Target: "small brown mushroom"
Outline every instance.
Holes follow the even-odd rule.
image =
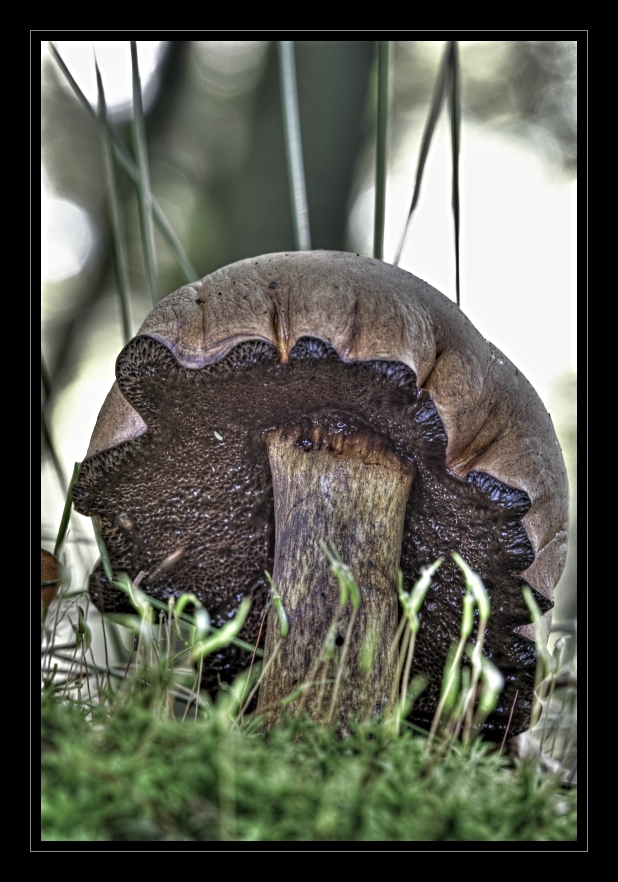
[[[456,305],[417,277],[380,261],[345,253],[322,251],[268,255],[230,265],[164,298],[117,358],[115,383],[101,411],[73,495],[77,511],[96,517],[115,571],[146,572],[141,588],[161,600],[192,590],[210,611],[215,626],[227,621],[245,595],[254,601],[241,636],[255,642],[269,593],[264,570],[272,572],[291,627],[261,691],[260,707],[270,707],[309,677],[315,656],[338,608],[338,590],[318,541],[333,543],[359,583],[362,599],[348,661],[348,684],[336,711],[340,722],[365,708],[376,713],[386,702],[395,672],[388,652],[399,615],[395,584],[400,566],[408,589],[425,566],[444,556],[425,601],[412,674],[424,672],[430,681],[414,707],[412,719],[428,728],[435,708],[447,651],[459,632],[464,587],[450,552],[458,551],[483,579],[493,607],[484,649],[504,675],[505,685],[497,707],[484,725],[487,737],[501,740],[517,693],[509,734],[524,730],[529,719],[536,664],[533,635],[521,588],[529,583],[549,625],[553,590],[565,562],[569,491],[563,459],[550,418],[531,385],[501,352],[483,338]],[[242,650],[230,646],[212,659],[204,684],[214,690],[218,674],[228,678],[248,663]],[[109,585],[99,565],[91,579],[90,592],[100,610],[126,609],[126,598]],[[356,672],[359,652],[369,631],[380,635],[372,672],[364,679]],[[271,611],[266,642],[267,658],[277,641],[276,619]],[[340,618],[340,644],[349,611]],[[160,567],[174,553],[175,567]]]
[[[60,574],[59,569],[59,563],[57,559],[51,552],[41,549],[41,610],[47,609],[56,596],[58,590]]]

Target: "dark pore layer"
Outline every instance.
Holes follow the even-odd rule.
[[[312,437],[312,427],[334,425],[339,434],[349,418],[352,433],[362,424],[387,439],[390,452],[415,464],[417,469],[406,511],[401,563],[407,591],[419,577],[421,568],[441,556],[445,558],[424,601],[412,675],[424,672],[430,683],[416,703],[411,719],[428,729],[435,707],[448,648],[459,634],[464,586],[462,575],[450,555],[457,550],[480,575],[489,593],[492,611],[484,648],[506,679],[498,707],[486,723],[487,737],[500,740],[518,689],[510,735],[527,727],[534,683],[535,657],[533,645],[512,630],[530,619],[522,594],[523,579],[516,574],[530,566],[534,555],[521,521],[530,504],[527,495],[481,473],[471,473],[466,484],[445,469],[446,435],[429,394],[417,389],[415,374],[403,364],[382,361],[343,363],[326,343],[306,338],[297,343],[287,364],[280,364],[276,349],[262,340],[240,344],[219,363],[196,370],[183,369],[165,346],[147,337],[137,337],[126,346],[116,363],[120,391],[147,423],[148,431],[139,438],[86,459],[73,490],[74,505],[83,515],[97,516],[114,571],[135,578],[141,570],[154,575],[143,580],[141,588],[161,601],[188,591],[200,598],[218,627],[233,616],[243,596],[251,597],[252,607],[241,637],[254,643],[269,591],[263,571],[272,571],[274,546],[273,489],[265,442],[268,431],[298,425],[300,436]],[[247,654],[232,646],[208,660],[203,685],[215,692],[219,676],[228,681],[249,662]],[[99,610],[129,611],[127,598],[109,585],[99,565],[90,580],[90,592]],[[161,570],[161,562],[182,548],[173,567]],[[542,611],[549,603],[534,592]]]

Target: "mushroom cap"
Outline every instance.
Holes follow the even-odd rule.
[[[41,605],[42,609],[47,609],[57,595],[60,575],[60,571],[59,562],[53,554],[45,549],[41,549]]]
[[[467,487],[501,509],[519,536],[509,538],[513,594],[524,581],[534,589],[548,628],[554,588],[565,564],[568,515],[568,486],[565,465],[550,417],[532,386],[510,360],[478,332],[457,305],[415,275],[381,261],[349,253],[316,251],[272,254],[237,262],[167,296],[153,309],[117,361],[117,377],[124,370],[137,340],[158,341],[184,371],[198,372],[220,363],[244,343],[260,341],[275,349],[281,364],[288,364],[297,344],[305,339],[321,341],[345,365],[395,363],[407,367],[419,393],[435,411],[444,436],[443,464],[453,486]],[[113,467],[107,453],[147,438],[149,417],[135,398],[131,404],[123,393],[116,381],[101,410],[74,493],[77,508],[91,514],[83,489]],[[532,668],[534,653],[525,645],[534,637],[518,596],[510,630],[522,638],[513,650],[525,668]],[[525,726],[523,708],[519,725],[515,716],[511,733]],[[446,550],[436,546],[434,558]]]

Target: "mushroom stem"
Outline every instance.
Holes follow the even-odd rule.
[[[260,686],[258,714],[263,707],[267,726],[281,716],[281,702],[310,678],[320,683],[285,708],[293,715],[301,702],[313,719],[333,718],[340,730],[345,730],[348,717],[374,715],[387,705],[397,664],[390,651],[398,624],[398,603],[395,585],[400,560],[405,510],[416,468],[389,448],[385,439],[367,429],[330,432],[314,425],[302,442],[289,431],[271,431],[266,441],[273,480],[276,536],[273,579],[289,620],[289,631]],[[350,601],[341,608],[338,585],[319,543],[322,539],[336,548],[360,588],[361,600],[348,641],[346,637],[354,613]],[[264,660],[269,660],[280,637],[277,614],[269,611]],[[333,658],[321,664],[319,657],[332,622],[337,623]],[[368,641],[376,641],[370,670],[361,670],[360,662]],[[333,683],[324,687],[324,680],[339,681],[333,709]]]

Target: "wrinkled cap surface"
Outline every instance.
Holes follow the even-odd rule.
[[[225,367],[226,377],[239,366],[259,363],[264,374],[251,394],[256,409],[260,385],[279,383],[275,397],[285,402],[288,386],[296,399],[302,398],[300,378],[323,362],[329,364],[330,377],[324,389],[340,381],[347,399],[331,402],[334,409],[354,410],[353,388],[368,388],[371,376],[389,385],[388,397],[410,418],[368,417],[379,432],[394,430],[401,455],[418,458],[424,442],[414,439],[419,421],[435,422],[433,433],[439,440],[440,469],[420,471],[409,502],[401,565],[409,581],[418,577],[418,568],[448,551],[466,549],[466,531],[445,526],[431,548],[429,523],[424,534],[414,532],[416,522],[433,518],[422,498],[465,498],[466,504],[452,522],[478,521],[475,499],[481,500],[494,527],[493,539],[505,552],[504,579],[482,569],[489,552],[475,561],[473,552],[465,556],[489,584],[500,583],[495,602],[504,606],[502,630],[520,641],[513,650],[532,681],[533,652],[525,644],[532,635],[519,595],[509,611],[506,598],[520,593],[524,579],[534,590],[549,621],[553,589],[564,567],[568,516],[568,489],[565,466],[549,415],[529,382],[499,350],[483,338],[457,306],[434,288],[407,272],[377,260],[346,253],[320,251],[268,255],[235,263],[171,294],[155,307],[117,361],[117,380],[101,410],[74,497],[79,511],[100,516],[103,523],[114,514],[92,504],[101,473],[107,482],[117,460],[111,452],[129,449],[133,458],[152,435],[165,435],[146,393],[132,390],[133,375],[156,371],[142,366],[149,358],[164,371],[180,371],[184,377],[202,377],[213,385]],[[223,395],[214,393],[201,404],[204,421],[220,436],[225,416],[214,413]],[[320,406],[319,389],[306,400],[316,413]],[[495,537],[497,517],[504,517],[503,540]],[[236,398],[252,385],[244,381],[233,388]],[[262,429],[270,428],[277,415],[269,411]],[[257,410],[250,416],[253,425],[261,420]],[[238,440],[238,450],[253,446]],[[375,411],[375,394],[367,406]],[[433,613],[426,611],[426,629]],[[354,370],[363,380],[351,379]],[[160,550],[171,554],[173,545]],[[133,525],[134,514],[125,517]],[[159,505],[155,495],[152,511]]]

